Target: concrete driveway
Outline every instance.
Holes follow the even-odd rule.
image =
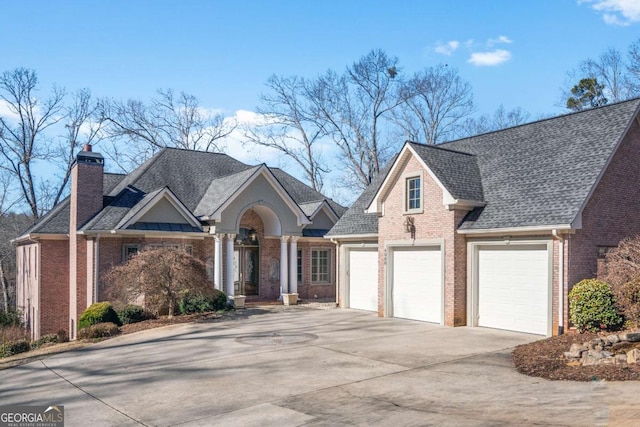
[[[65,406],[66,426],[267,426],[324,426],[347,425],[385,426],[472,425],[638,425],[640,414],[637,403],[640,383],[594,383],[554,382],[523,376],[515,372],[510,357],[510,348],[539,338],[531,335],[477,328],[447,328],[432,324],[398,319],[381,319],[371,313],[341,309],[322,310],[300,307],[276,307],[268,309],[249,309],[229,319],[200,324],[178,325],[124,336],[0,372],[0,405],[34,405],[57,404]]]

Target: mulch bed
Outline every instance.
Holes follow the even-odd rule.
[[[512,355],[516,368],[520,373],[531,376],[545,378],[551,380],[592,381],[606,380],[615,381],[636,380],[640,379],[640,365],[631,365],[627,368],[609,365],[599,366],[570,366],[563,354],[568,351],[573,343],[584,343],[596,337],[608,335],[600,333],[569,333],[564,335],[557,336],[516,347]]]
[[[220,318],[223,315],[213,312],[208,312],[206,313],[199,313],[187,315],[177,315],[170,318],[166,316],[162,316],[158,318],[130,324],[127,324],[120,327],[121,334],[127,334],[150,329],[176,324],[205,322]]]

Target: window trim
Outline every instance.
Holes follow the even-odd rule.
[[[406,173],[402,175],[403,186],[403,214],[414,214],[423,213],[424,209],[424,174],[422,171],[416,172]],[[420,179],[419,194],[419,198],[420,206],[417,208],[409,209],[409,181],[413,179]]]
[[[329,285],[333,284],[334,261],[332,261],[333,257],[333,249],[329,247],[311,247],[310,262],[311,266],[310,277],[310,281],[311,285]],[[327,276],[327,280],[315,280],[313,271],[314,265],[314,253],[319,251],[327,252],[327,261],[328,267]]]
[[[123,264],[129,261],[131,259],[127,256],[128,252],[128,249],[133,248],[137,249],[136,250],[136,254],[140,252],[141,250],[141,244],[137,243],[123,243],[122,248],[122,262]]]
[[[303,284],[304,280],[304,253],[302,248],[298,248],[296,253],[297,263],[296,279],[298,284]]]

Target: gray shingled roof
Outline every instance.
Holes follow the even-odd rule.
[[[486,206],[472,210],[459,228],[464,230],[567,225],[574,221],[621,138],[640,108],[640,99],[627,101],[459,140],[438,145],[439,152],[418,144],[412,144],[434,172],[452,192],[477,198],[481,188]],[[370,186],[327,235],[329,236],[377,233],[377,219],[364,212],[383,180],[376,180],[377,184]],[[445,149],[471,154],[477,163],[481,186],[463,181],[476,179],[476,173],[471,162],[460,161],[464,156],[446,156]],[[457,177],[458,170],[465,178]]]
[[[483,202],[484,198],[482,182],[476,156],[471,154],[455,151],[438,146],[409,143],[411,146],[455,199]]]
[[[209,216],[225,203],[261,166],[255,166],[255,167],[230,175],[213,180],[198,205],[193,212],[196,217]]]
[[[603,169],[636,113],[640,104],[640,99],[633,100],[562,116],[487,134],[443,144],[444,148],[467,152],[477,157],[487,206],[473,211],[459,228],[463,229],[482,229],[560,225],[570,224],[575,220]]]
[[[165,148],[128,175],[105,173],[104,178],[105,207],[80,228],[84,230],[110,230],[115,228],[122,220],[133,212],[135,207],[147,196],[168,187],[179,200],[191,211],[206,211],[227,199],[226,195],[231,195],[259,166],[247,165],[224,154]],[[313,200],[327,200],[338,215],[344,212],[345,208],[312,189],[290,175],[278,169],[270,169],[276,178],[297,203],[306,203]],[[55,207],[26,233],[69,233],[69,201],[65,200]]]
[[[67,197],[47,213],[40,220],[22,234],[44,233],[45,234],[69,234],[70,199]],[[103,177],[103,190],[106,195],[126,176],[121,174],[105,173]]]

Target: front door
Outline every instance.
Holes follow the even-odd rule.
[[[259,295],[259,248],[250,246],[242,246],[234,248],[234,285],[235,295]]]

